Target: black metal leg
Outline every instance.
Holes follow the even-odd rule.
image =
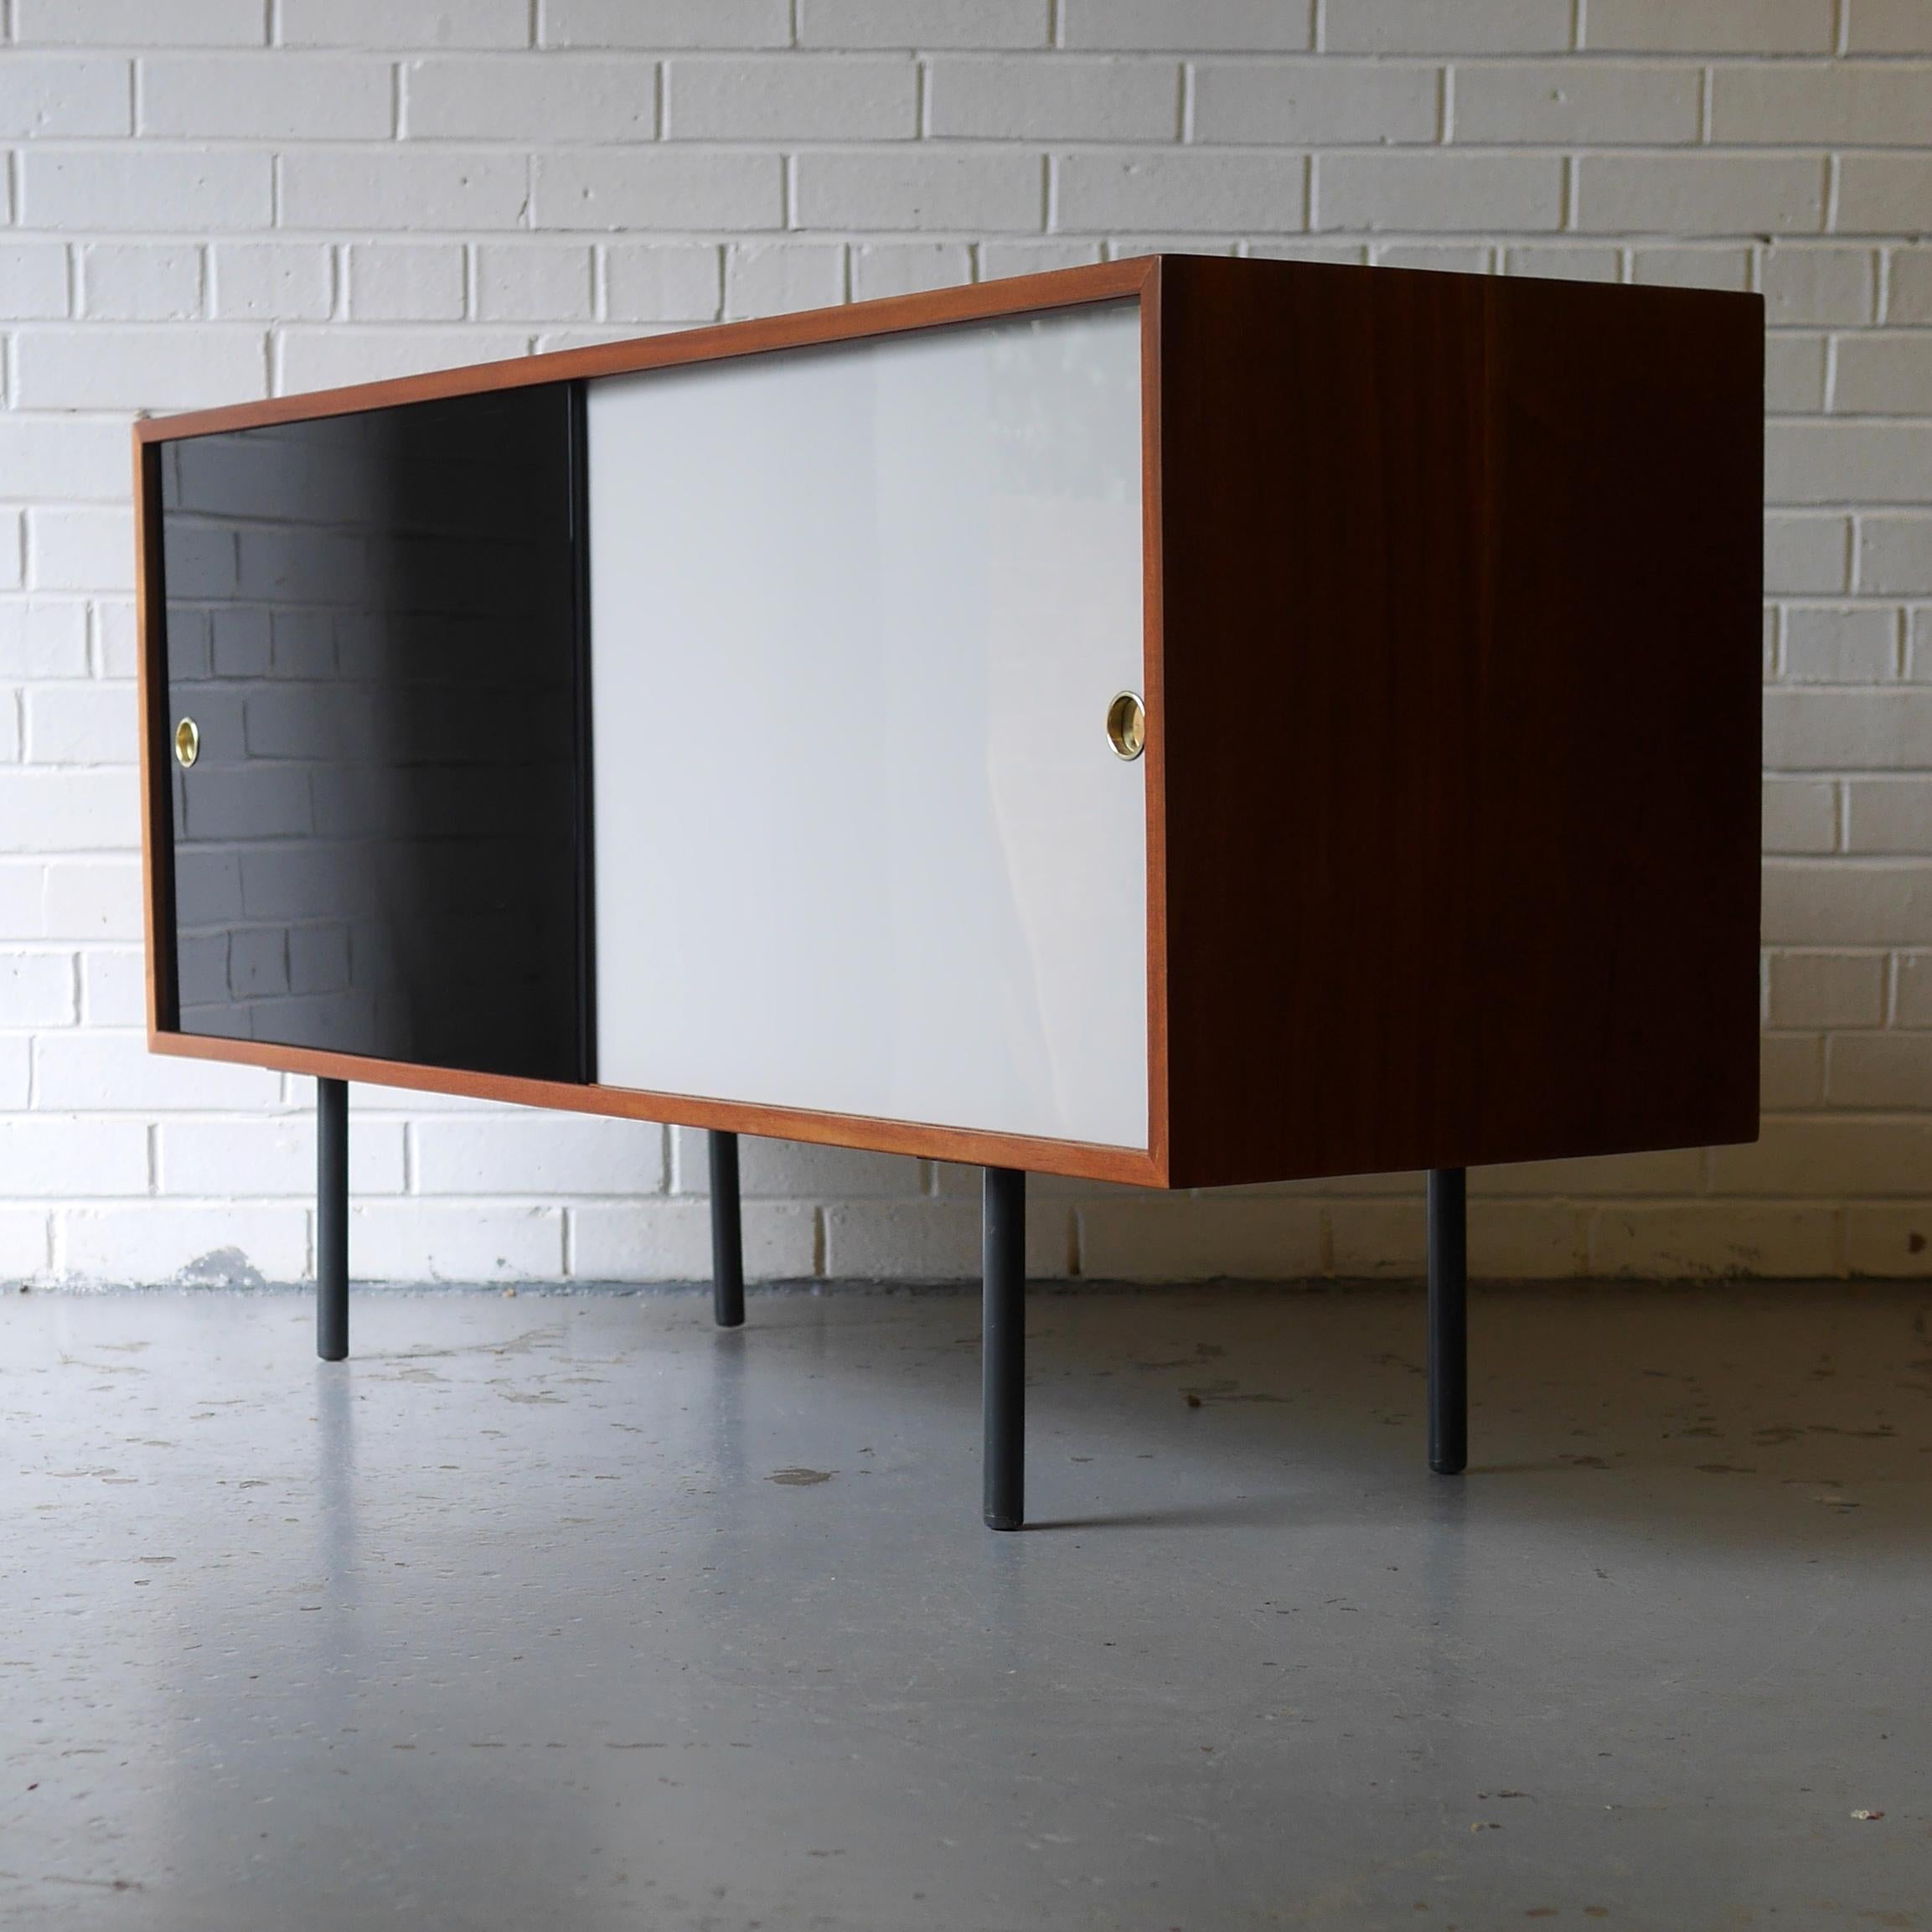
[[[1466,1222],[1466,1170],[1455,1168],[1430,1170],[1428,1179],[1428,1456],[1431,1470],[1445,1475],[1463,1472],[1467,1462]]]
[[[712,1130],[709,1134],[709,1153],[715,1321],[721,1327],[741,1326],[745,1320],[738,1137],[735,1133]]]
[[[348,1082],[323,1077],[318,1082],[317,1349],[323,1361],[341,1361],[349,1355],[348,1180]]]
[[[1023,1526],[1025,1511],[1025,1176],[1023,1171],[988,1167],[984,1173],[983,1248],[983,1342],[984,1520],[989,1528],[1008,1532]]]

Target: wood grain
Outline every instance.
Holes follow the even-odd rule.
[[[1537,1159],[1754,1138],[1756,1111],[1763,310],[1757,297],[1190,258],[1163,266],[1164,715],[1172,1185],[1205,1184]]]

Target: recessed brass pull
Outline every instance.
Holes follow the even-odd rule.
[[[1144,750],[1145,737],[1145,713],[1141,698],[1134,691],[1124,690],[1113,697],[1107,713],[1106,726],[1108,738],[1115,753],[1124,760],[1131,761],[1139,757]]]
[[[173,736],[174,755],[179,765],[185,770],[194,764],[199,754],[199,729],[193,718],[183,716],[177,726]]]

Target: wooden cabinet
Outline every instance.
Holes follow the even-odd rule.
[[[1023,1521],[1025,1170],[1172,1188],[1428,1168],[1430,1466],[1464,1466],[1464,1169],[1471,1165],[1744,1139],[1756,1134],[1763,312],[1754,296],[1168,256],[142,422],[136,438],[151,1046],[318,1075],[318,1350],[347,1353],[346,1085],[353,1078],[710,1128],[717,1319],[743,1320],[735,1134],[741,1129],[985,1165],[985,1521]]]
[[[1197,1186],[1748,1139],[1756,1115],[1761,307],[1755,297],[1216,259],[1161,257],[141,423],[138,434],[152,1045],[302,1071],[1155,1186]],[[1109,740],[1115,700],[1143,719],[1144,749]],[[183,767],[173,741],[192,717],[200,752]]]

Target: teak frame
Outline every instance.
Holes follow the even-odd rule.
[[[1747,1139],[1755,1136],[1763,312],[1757,297],[1213,258],[1150,257],[148,420],[135,426],[148,1038],[152,1051],[361,1082],[1160,1188],[1470,1165]],[[1141,323],[1149,1139],[1145,1151],[605,1087],[477,1074],[176,1031],[169,972],[169,812],[158,447],[163,441],[480,391],[645,370],[1134,297]]]

